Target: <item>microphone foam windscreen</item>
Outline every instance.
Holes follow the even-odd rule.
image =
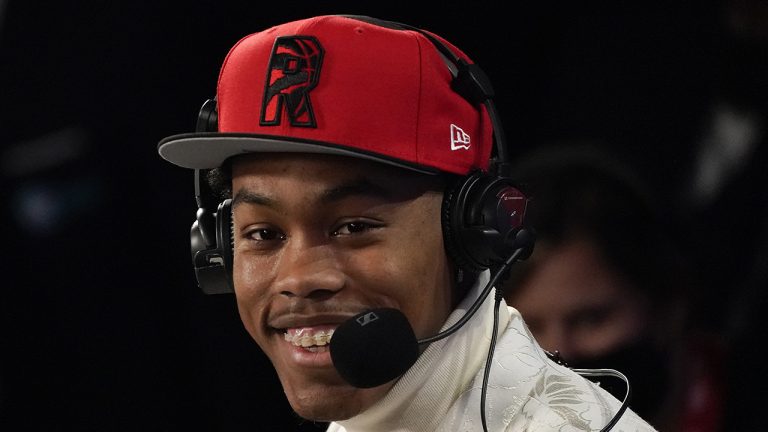
[[[419,355],[419,345],[412,328],[404,314],[397,309],[381,308],[361,313],[341,324],[334,332],[330,345],[331,357],[335,367],[343,379],[358,388],[371,388],[387,383],[406,372],[415,362]]]

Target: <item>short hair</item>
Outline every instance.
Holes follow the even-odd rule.
[[[231,163],[227,161],[220,167],[212,169],[207,172],[206,179],[211,190],[214,196],[220,201],[230,198],[232,198],[232,189],[231,182],[232,178],[231,171]]]
[[[231,166],[232,158],[225,160],[222,166],[209,170],[206,175],[206,179],[209,186],[215,197],[220,201],[227,199],[232,197],[232,171]],[[444,172],[439,174],[435,178],[439,181],[437,182],[442,188],[443,193],[455,188],[453,187],[466,177],[455,174]]]

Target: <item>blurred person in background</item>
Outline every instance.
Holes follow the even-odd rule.
[[[519,310],[543,348],[559,355],[569,366],[577,368],[612,367],[627,375],[632,388],[631,407],[662,431],[721,431],[723,381],[719,369],[723,354],[720,340],[701,333],[690,319],[688,303],[694,287],[690,266],[672,219],[667,215],[663,203],[656,202],[642,178],[597,146],[573,146],[542,148],[524,158],[513,171],[532,197],[526,221],[537,231],[537,246],[529,260],[514,269],[507,283],[506,301]],[[606,381],[603,385],[615,392],[623,391],[623,384]]]

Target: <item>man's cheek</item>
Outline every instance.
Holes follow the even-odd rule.
[[[239,316],[246,330],[252,338],[257,342],[259,342],[259,331],[258,324],[259,320],[256,318],[254,307],[239,298],[237,300]]]
[[[238,259],[236,256],[234,263],[233,277],[234,285],[238,306],[242,308],[255,308],[257,303],[264,303],[269,295],[269,290],[273,279],[268,271],[270,267],[263,262],[257,262],[243,258]]]

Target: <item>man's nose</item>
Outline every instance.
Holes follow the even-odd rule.
[[[341,269],[338,259],[329,245],[319,245],[306,247],[299,244],[286,247],[278,262],[278,276],[274,284],[273,289],[283,295],[290,297],[298,297],[320,299],[331,296],[342,289],[346,282],[346,275]]]

